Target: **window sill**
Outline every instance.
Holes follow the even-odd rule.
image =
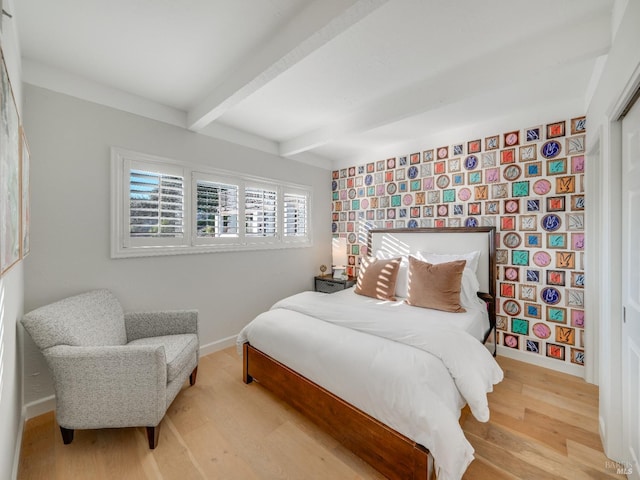
[[[278,242],[270,243],[221,244],[215,245],[175,246],[149,246],[139,247],[117,248],[111,250],[111,259],[166,256],[195,254],[252,251],[271,250],[298,248],[306,248],[312,246],[312,242],[308,240]]]

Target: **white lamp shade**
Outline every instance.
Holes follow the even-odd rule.
[[[337,237],[332,239],[332,257],[333,265],[339,267],[344,267],[348,264],[347,247],[347,239],[344,237]]]

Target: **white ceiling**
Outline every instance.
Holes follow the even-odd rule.
[[[610,47],[612,0],[481,0],[17,0],[15,14],[23,58],[23,81],[153,118],[206,134],[328,168],[351,162],[369,161],[419,149],[437,139],[455,138],[456,133],[475,125],[475,131],[534,118],[525,112],[545,111],[547,116],[573,108],[583,113],[594,71]]]

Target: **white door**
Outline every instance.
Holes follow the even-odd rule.
[[[622,297],[624,312],[622,331],[623,424],[623,443],[625,458],[624,471],[629,479],[640,480],[640,99],[633,106],[623,120],[622,204],[623,232],[622,244],[623,248]]]

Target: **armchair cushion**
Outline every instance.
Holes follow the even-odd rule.
[[[183,310],[179,311],[162,311],[140,312],[128,312],[124,314],[127,341],[130,342],[141,338],[181,334],[198,334],[198,312],[195,310]]]
[[[187,370],[194,360],[197,362],[198,338],[196,334],[183,334],[179,335],[171,335],[156,337],[143,338],[132,341],[127,344],[129,346],[139,345],[156,346],[164,346],[166,360],[167,378],[167,382],[170,382],[177,378],[180,373],[184,371],[191,371],[191,369]]]
[[[107,289],[92,291],[64,299],[37,309],[24,316],[22,320],[24,327],[28,330],[37,346],[42,350],[58,345],[87,346],[125,345],[127,341],[123,311],[120,304],[114,295]]]

